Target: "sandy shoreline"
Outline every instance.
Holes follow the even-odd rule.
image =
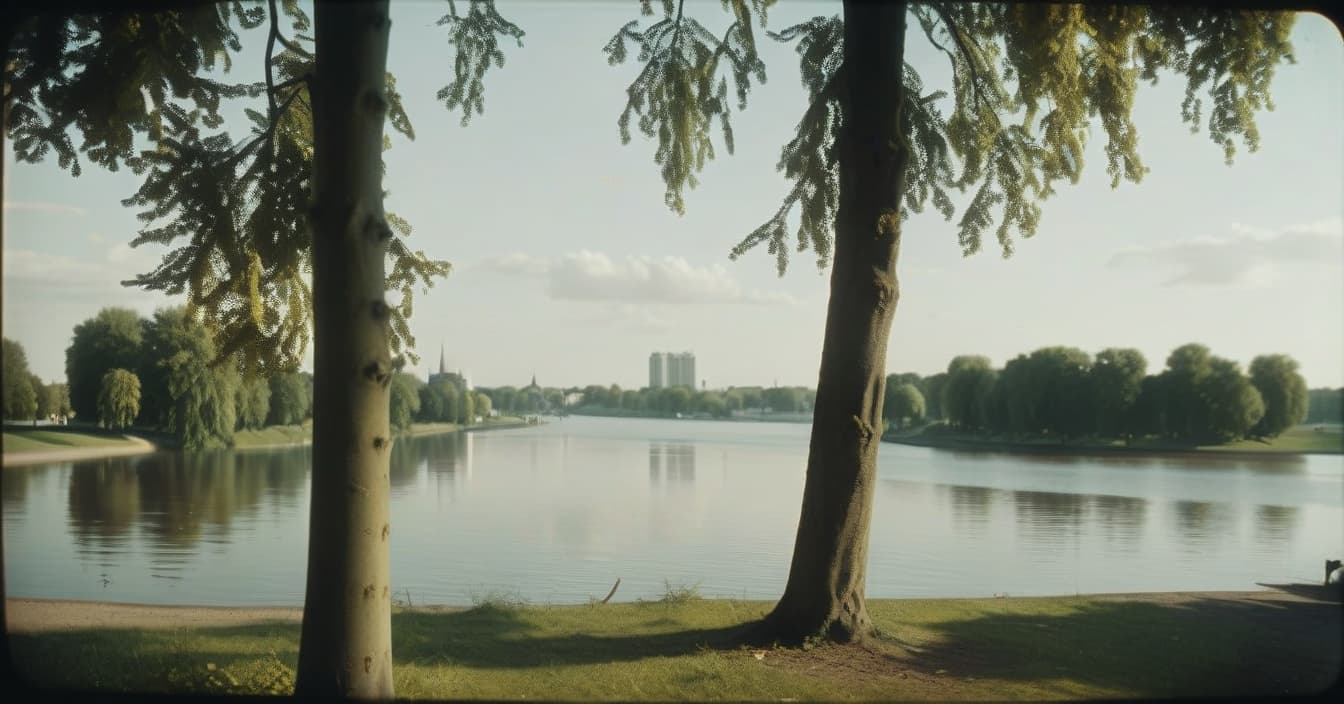
[[[66,462],[109,457],[118,457],[152,453],[158,449],[155,445],[141,438],[129,436],[123,436],[133,444],[120,445],[62,448],[21,452],[4,453],[0,462],[5,468],[36,464]]]
[[[298,624],[302,620],[301,607],[273,606],[197,606],[151,605],[110,602],[23,598],[7,598],[5,604],[6,629],[11,633],[35,633],[92,629],[164,629],[237,626],[273,622]],[[1169,605],[1178,605],[1207,600],[1255,603],[1316,602],[1312,596],[1275,589],[1255,591],[1175,592],[1129,593],[1042,597],[1005,597],[1010,600],[1078,598],[1093,601],[1135,601]],[[410,610],[432,612],[457,611],[468,607],[425,605]],[[874,599],[870,601],[956,601],[965,599]]]

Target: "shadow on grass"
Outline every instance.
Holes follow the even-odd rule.
[[[944,671],[951,676],[1038,682],[1057,680],[1153,696],[1302,694],[1338,687],[1341,663],[1341,609],[1339,603],[1288,599],[1227,599],[1204,597],[1165,602],[1161,600],[1081,600],[1076,610],[1064,614],[1032,615],[1006,604],[1005,612],[926,624],[935,636],[902,664],[926,672]]]
[[[650,620],[628,624],[641,632],[630,634],[612,633],[612,626],[595,623],[594,633],[576,632],[574,627],[557,626],[552,633],[528,618],[537,612],[526,609],[480,607],[465,611],[443,613],[403,612],[394,616],[394,655],[398,661],[429,663],[441,662],[481,668],[518,668],[627,662],[656,657],[673,657],[690,654],[706,649],[732,648],[741,642],[747,623],[715,628],[677,628],[678,622],[655,613],[648,614]],[[596,621],[604,617],[599,609],[592,609],[592,618]]]
[[[90,689],[141,692],[170,691],[264,692],[275,682],[277,669],[292,673],[297,661],[300,625],[278,621],[250,625],[169,630],[89,629],[31,634],[9,633],[10,650],[18,675],[34,685],[82,691]],[[631,662],[647,658],[676,657],[710,649],[735,648],[746,624],[709,628],[690,628],[668,616],[675,607],[654,604],[611,620],[600,607],[591,611],[593,629],[583,626],[589,614],[576,608],[557,620],[544,609],[484,607],[454,611],[403,611],[393,614],[393,648],[395,664],[442,665],[508,669]],[[228,685],[205,681],[215,673],[226,673],[239,682]]]

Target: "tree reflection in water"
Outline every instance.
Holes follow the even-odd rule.
[[[1054,549],[1067,544],[1078,544],[1086,509],[1083,496],[1078,494],[1032,491],[1014,491],[1013,495],[1018,533],[1029,549]]]
[[[74,463],[70,473],[68,497],[68,524],[79,556],[93,560],[100,567],[114,567],[117,556],[128,542],[131,529],[137,522],[141,511],[141,492],[134,465],[141,457],[121,457],[100,459]]]
[[[440,494],[446,487],[450,500],[462,478],[470,475],[470,434],[463,432],[449,432],[422,436],[397,438],[393,444],[390,459],[389,478],[394,496],[403,495],[413,490],[417,479],[423,469],[428,480]]]
[[[1107,495],[1094,495],[1089,498],[1089,509],[1095,517],[1095,523],[1099,525],[1103,540],[1103,549],[1108,552],[1137,552],[1142,538],[1148,503],[1146,499],[1135,497]]]
[[[964,533],[971,536],[979,536],[984,534],[989,524],[991,511],[995,490],[985,487],[955,485],[948,487],[954,524],[959,534]]]
[[[1188,552],[1203,552],[1215,547],[1232,531],[1235,524],[1235,513],[1231,504],[1216,502],[1182,500],[1173,502],[1173,506],[1177,536]]]
[[[1275,551],[1288,544],[1293,539],[1300,513],[1299,507],[1261,504],[1256,507],[1254,528],[1255,542],[1258,547],[1266,551]]]
[[[291,504],[306,485],[308,465],[306,448],[295,450],[256,452],[217,451],[189,453],[165,452],[133,457],[111,458],[75,463],[69,476],[68,522],[79,552],[111,560],[120,551],[108,549],[124,546],[133,532],[145,541],[152,565],[172,572],[186,562],[202,540],[226,544],[233,520],[254,514],[266,500],[280,499]]]

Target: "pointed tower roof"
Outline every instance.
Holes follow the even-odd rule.
[[[439,368],[439,374],[446,374],[446,368],[444,352],[444,347],[441,342],[441,352]]]

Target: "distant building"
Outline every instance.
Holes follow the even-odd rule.
[[[667,353],[655,352],[650,355],[649,362],[649,387],[653,389],[662,388],[668,385],[667,366]]]
[[[655,352],[650,355],[649,364],[649,388],[656,388],[683,386],[694,389],[696,383],[695,356],[692,352],[672,353]]]
[[[694,389],[696,382],[695,357],[693,353],[687,352],[668,354],[668,386],[674,387],[682,386]]]
[[[429,374],[428,383],[433,384],[439,381],[448,381],[458,388],[466,390],[471,390],[472,388],[466,376],[459,370],[456,372],[447,372],[443,347],[441,345],[441,354],[440,358],[439,369],[437,373],[432,372]]]

